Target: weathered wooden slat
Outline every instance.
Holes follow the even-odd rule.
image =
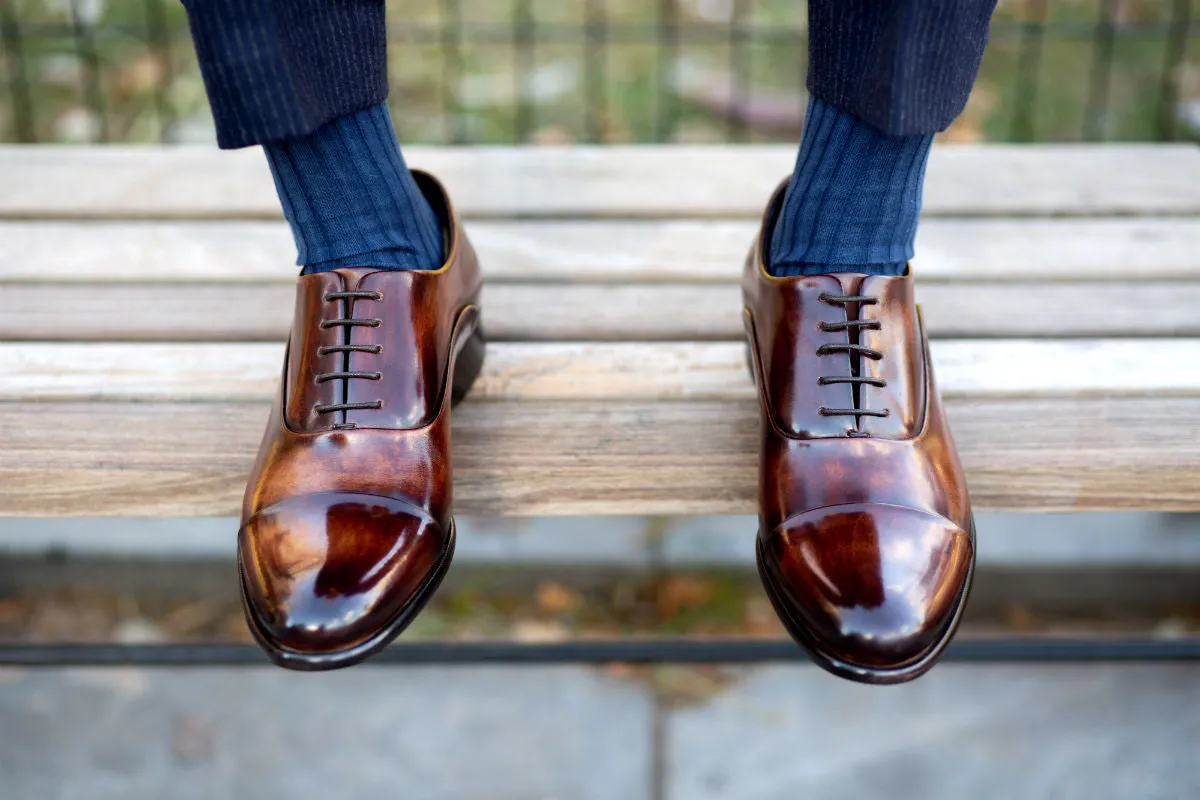
[[[98,343],[0,343],[0,401],[138,400],[215,402],[264,400],[273,398],[280,372],[283,345],[216,343],[156,344]],[[751,398],[754,394],[740,342],[584,343],[493,343],[471,396],[478,400],[584,400],[593,401]],[[1089,340],[941,340],[931,346],[939,383],[944,395],[961,397],[1099,395],[1200,395],[1200,339]]]
[[[4,313],[0,318],[0,341],[283,341],[291,324],[294,288],[288,284],[29,284],[0,284]],[[1027,337],[1200,337],[1200,282],[957,284],[922,281],[918,295],[933,338]],[[740,287],[731,283],[716,285],[660,284],[607,285],[494,283],[484,287],[483,302],[486,330],[491,341],[578,341],[731,340],[743,337]]]
[[[407,148],[408,161],[442,176],[464,213],[481,216],[755,216],[778,181],[791,172],[794,146],[574,147]],[[279,208],[263,157],[253,150],[223,154],[210,147],[9,147],[0,148],[0,216],[25,218],[48,217],[279,217]],[[1200,149],[1186,145],[1121,145],[935,146],[928,172],[924,201],[928,215],[1200,213]]]
[[[235,221],[109,222],[0,221],[0,282],[293,282],[297,272],[291,235],[283,223]],[[1019,281],[1200,279],[1200,218],[1013,219],[930,219],[921,222],[914,269],[923,281]],[[528,221],[476,221],[466,223],[489,281],[602,282],[736,282],[757,226],[754,222],[726,220]]]
[[[756,481],[757,411],[753,400],[677,402],[508,402],[463,404],[454,413],[455,494],[458,513],[484,515],[753,513]],[[40,404],[0,403],[0,430],[7,432],[0,453],[0,516],[178,516],[235,515],[267,412],[266,404]],[[951,400],[947,407],[978,509],[1081,511],[1100,510],[1200,511],[1200,439],[1181,433],[1200,429],[1200,398],[1046,398],[1036,399]]]

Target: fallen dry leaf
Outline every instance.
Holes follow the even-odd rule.
[[[559,614],[574,611],[581,605],[582,601],[577,592],[559,583],[547,581],[539,584],[536,590],[536,605],[540,611],[550,614]]]
[[[683,610],[703,605],[712,599],[715,589],[711,580],[689,576],[672,575],[663,579],[657,584],[655,594],[655,606],[661,616],[667,618],[676,616]]]

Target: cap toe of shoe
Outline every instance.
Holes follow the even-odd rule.
[[[247,520],[238,536],[243,590],[251,621],[268,644],[282,650],[308,654],[334,653],[367,642],[390,627],[418,597],[422,587],[438,567],[448,547],[447,532],[419,508],[400,500],[372,495],[337,492],[296,497],[260,510]]]
[[[786,614],[803,626],[809,642],[827,656],[849,665],[875,670],[897,669],[919,661],[937,650],[950,634],[964,597],[974,557],[974,545],[969,533],[942,516],[918,510],[884,504],[857,504],[820,508],[789,518],[762,540],[764,565]]]

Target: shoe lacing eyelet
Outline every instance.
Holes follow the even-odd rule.
[[[382,345],[355,344],[349,341],[355,327],[379,328],[382,324],[382,318],[358,319],[351,314],[343,318],[325,320],[320,323],[321,330],[340,326],[346,333],[346,343],[335,345],[321,345],[316,348],[317,356],[323,356],[338,353],[348,354],[356,352],[377,355],[382,353]],[[314,375],[315,382],[320,384],[335,380],[346,382],[357,379],[379,381],[382,377],[381,371],[355,370],[343,369]],[[342,300],[369,300],[377,302],[383,300],[383,292],[375,290],[343,290],[323,293],[322,300],[330,303]],[[369,402],[314,404],[314,412],[320,414],[357,410],[382,410],[383,400]],[[333,425],[333,429],[350,429],[357,427],[355,423],[344,422]]]
[[[849,319],[849,304],[868,305],[878,304],[878,297],[865,295],[834,295],[823,291],[818,297],[819,301],[842,308],[847,318],[834,322],[818,321],[818,329],[823,332],[882,330],[882,322],[876,319]],[[853,362],[854,358],[869,358],[877,362],[885,356],[883,352],[865,345],[848,341],[823,343],[816,348],[816,356],[843,353]],[[853,375],[819,376],[816,383],[821,387],[843,383],[850,384],[856,397],[863,386],[886,387],[886,380],[869,376]],[[852,416],[856,418],[863,416],[890,417],[890,409],[875,410],[860,408],[831,408],[820,406],[817,413],[822,417],[841,416]],[[847,435],[864,436],[869,435],[851,428]]]

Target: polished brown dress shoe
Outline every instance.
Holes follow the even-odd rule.
[[[759,572],[767,592],[784,625],[820,666],[842,677],[869,683],[897,683],[920,676],[935,663],[954,633],[967,598],[975,560],[974,527],[966,484],[937,391],[920,312],[914,303],[912,276],[891,277],[846,273],[790,278],[770,277],[764,262],[783,197],[782,186],[768,207],[759,236],[747,262],[743,284],[749,362],[758,390],[761,409]]]
[[[437,271],[388,271],[364,267],[343,268],[299,277],[295,315],[285,357],[281,387],[245,494],[239,542],[239,564],[246,616],[255,637],[275,663],[295,669],[330,669],[353,664],[380,650],[407,626],[435,591],[450,564],[455,542],[450,443],[451,405],[467,392],[480,370],[485,352],[477,302],[481,283],[476,256],[459,225],[443,188],[429,175],[413,173],[440,219],[446,242],[446,262]]]

